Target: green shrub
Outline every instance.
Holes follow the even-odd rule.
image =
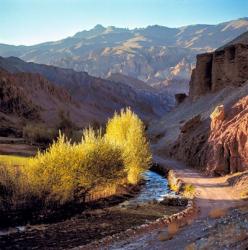
[[[43,124],[27,124],[23,129],[23,136],[25,140],[31,143],[36,143],[47,144],[52,142],[58,135],[58,133],[56,129],[48,128]]]
[[[107,183],[111,183],[118,182],[119,179],[123,179],[125,175],[124,164],[122,157],[122,153],[119,147],[114,146],[102,136],[100,131],[94,131],[92,128],[85,130],[83,134],[82,143],[77,145],[78,151],[83,153],[84,157],[81,163],[81,169],[83,170],[83,174],[81,174],[81,183],[83,183],[85,187],[90,188],[90,189],[97,186],[103,185]]]

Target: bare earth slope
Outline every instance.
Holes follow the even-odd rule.
[[[53,84],[39,74],[25,73],[17,73],[13,74],[6,71],[0,70],[0,93],[1,91],[0,100],[0,116],[3,120],[0,127],[11,127],[11,125],[19,128],[24,124],[24,120],[32,122],[46,122],[47,126],[53,126],[57,124],[59,120],[59,114],[61,111],[70,113],[70,117],[74,123],[78,125],[82,124],[86,125],[85,121],[93,119],[91,116],[86,114],[78,102],[74,100],[66,90]],[[4,122],[5,118],[9,122]]]

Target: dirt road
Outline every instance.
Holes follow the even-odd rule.
[[[163,230],[155,230],[147,234],[131,239],[114,244],[108,249],[123,249],[127,250],[134,249],[166,249],[171,250],[184,249],[191,244],[204,238],[208,233],[210,236],[210,231],[211,227],[218,227],[221,222],[216,221],[216,219],[208,217],[210,211],[217,209],[227,209],[240,206],[244,204],[244,201],[240,200],[239,195],[226,183],[227,177],[208,177],[196,170],[188,168],[182,163],[172,160],[155,157],[154,160],[162,166],[163,166],[167,169],[171,169],[175,170],[176,175],[186,183],[193,184],[196,190],[196,203],[200,211],[198,218],[190,225],[183,228],[170,240],[159,240],[161,234],[166,234],[166,228]],[[227,229],[230,227],[224,223]],[[231,238],[227,236],[227,242]],[[225,242],[223,238],[220,242]],[[197,248],[188,248],[191,249],[199,249]],[[217,232],[213,233],[217,235]],[[216,249],[222,249],[217,247]]]
[[[235,191],[226,181],[229,176],[221,177],[209,177],[200,172],[195,169],[188,168],[182,163],[174,160],[164,159],[159,156],[155,157],[155,162],[159,163],[161,166],[165,166],[166,168],[175,170],[176,175],[186,183],[194,185],[196,192],[196,203],[200,211],[200,217],[204,217],[208,215],[210,211],[216,208],[228,208],[235,207],[243,203],[240,199],[239,194],[235,193]]]

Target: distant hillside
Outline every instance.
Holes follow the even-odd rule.
[[[86,126],[93,122],[104,123],[116,111],[129,106],[141,117],[147,121],[164,114],[170,109],[173,104],[173,98],[166,93],[158,93],[155,91],[150,91],[151,87],[145,85],[142,90],[134,86],[129,85],[122,82],[106,80],[90,76],[84,72],[79,72],[69,69],[64,69],[52,66],[43,65],[32,63],[27,63],[15,57],[5,58],[0,57],[0,68],[5,69],[0,72],[1,86],[13,87],[14,91],[10,91],[8,94],[10,101],[17,104],[16,110],[21,109],[26,112],[24,108],[34,110],[37,117],[53,126],[58,120],[58,112],[62,110],[69,113],[72,120],[77,126],[82,127]],[[16,116],[24,116],[20,113],[5,109],[5,114],[13,112]],[[6,98],[6,94],[1,100],[1,108],[4,107],[3,103]],[[16,94],[21,102],[12,101]],[[23,118],[31,119],[30,115]],[[6,108],[10,109],[10,106],[6,104]]]
[[[233,45],[238,43],[243,44],[248,44],[248,31],[244,33],[239,36],[238,37],[234,39],[230,42],[226,44],[217,50],[220,50],[224,48],[225,47],[230,46],[228,45]]]
[[[86,125],[84,121],[94,118],[84,113],[83,108],[74,100],[72,98],[66,90],[53,84],[39,74],[27,73],[10,73],[0,69],[0,121],[1,119],[0,129],[2,132],[5,128],[7,130],[11,128],[16,131],[21,130],[22,126],[27,122],[36,123],[46,122],[47,127],[53,127],[59,124],[59,114],[64,111],[65,115],[68,111],[71,119],[78,125]]]
[[[73,36],[54,42],[48,42],[31,46],[13,46],[4,44],[0,45],[0,55],[5,56],[17,56],[24,60],[38,63],[42,63],[67,68],[71,68],[77,71],[85,71],[94,76],[105,78],[109,77],[112,73],[120,73],[143,81],[161,88],[167,87],[173,93],[188,91],[188,82],[195,63],[195,55],[202,52],[211,51],[227,43],[248,30],[248,18],[239,19],[214,25],[197,24],[178,28],[170,28],[163,26],[155,25],[144,28],[129,29],[119,28],[113,26],[105,27],[98,25],[91,30],[79,32]]]

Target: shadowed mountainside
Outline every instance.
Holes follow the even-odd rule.
[[[0,69],[0,107],[1,131],[7,130],[11,128],[14,130],[20,131],[26,120],[33,123],[45,122],[49,128],[57,125],[59,121],[59,116],[60,112],[69,113],[72,120],[78,125],[86,125],[86,121],[93,119],[89,114],[85,113],[79,102],[75,101],[66,90],[53,84],[39,74],[25,73],[10,73]]]
[[[174,102],[167,92],[161,93],[141,82],[139,87],[121,82],[102,79],[91,76],[84,72],[77,72],[73,70],[32,63],[27,63],[15,57],[5,58],[0,57],[0,68],[5,69],[0,72],[1,82],[1,87],[15,89],[15,91],[8,91],[8,103],[14,102],[13,96],[17,95],[20,100],[28,100],[25,105],[16,101],[16,110],[22,110],[24,106],[29,109],[34,105],[39,107],[35,112],[39,114],[41,120],[51,125],[57,122],[59,110],[62,110],[70,113],[72,121],[80,127],[83,127],[95,122],[102,123],[107,121],[108,117],[112,116],[114,112],[123,108],[129,106],[140,116],[146,121],[164,114],[170,109]],[[4,108],[6,114],[12,112],[9,104]],[[1,104],[6,97],[6,90],[5,95],[1,96]]]

